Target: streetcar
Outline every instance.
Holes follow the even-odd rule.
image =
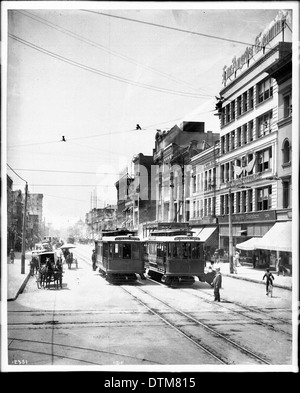
[[[144,250],[143,243],[137,235],[133,232],[125,230],[117,230],[113,231],[103,231],[101,239],[95,241],[96,265],[101,275],[108,281],[112,283],[132,282],[137,280],[137,274],[143,279],[146,279],[144,275],[145,271],[143,253]]]
[[[144,242],[144,254],[145,268],[149,277],[162,282],[168,285],[184,284],[191,285],[195,282],[195,276],[201,281],[206,281],[205,266],[205,261],[203,249],[204,243],[199,237],[194,237],[193,232],[186,229],[159,229],[150,233],[149,237]]]

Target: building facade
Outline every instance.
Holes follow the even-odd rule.
[[[256,40],[256,46],[242,55],[235,65],[224,68],[223,77],[224,88],[220,92],[220,104],[219,108],[221,124],[220,134],[219,179],[219,189],[216,201],[216,213],[218,218],[220,235],[220,248],[228,250],[231,238],[233,242],[233,252],[236,245],[252,237],[263,238],[279,219],[291,220],[291,196],[289,192],[291,183],[291,73],[288,64],[292,51],[290,30],[285,22],[285,16],[280,14]],[[275,259],[269,249],[261,252],[264,256],[259,258],[262,264],[275,264]],[[229,233],[229,214],[232,221],[232,233]]]

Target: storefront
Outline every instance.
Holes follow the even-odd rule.
[[[242,243],[248,241],[246,247],[242,253],[245,261],[252,263],[253,253],[255,249],[253,240],[249,240],[253,238],[260,239],[272,228],[276,220],[276,211],[270,211],[238,214],[232,214],[232,229],[233,251]],[[228,215],[218,217],[219,225],[219,249],[221,250],[221,254],[228,255],[229,249],[229,224]]]
[[[253,267],[261,267],[263,268],[268,267],[273,270],[277,269],[277,261],[281,258],[282,263],[288,273],[292,273],[292,221],[285,221],[281,222],[276,222],[264,236],[260,237],[253,237],[245,241],[236,244],[236,248],[244,252],[248,255],[252,256]]]

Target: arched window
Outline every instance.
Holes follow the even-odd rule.
[[[283,149],[282,147],[283,157],[283,164],[286,164],[290,162],[290,144],[288,139],[285,139],[283,143]]]

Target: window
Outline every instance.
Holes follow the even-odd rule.
[[[221,150],[223,154],[226,152],[225,149],[225,136],[222,136],[221,139]]]
[[[249,110],[252,109],[253,109],[254,105],[254,93],[253,86],[250,90],[249,88]]]
[[[258,84],[258,103],[261,103],[269,98],[273,96],[273,79],[271,78],[268,79]]]
[[[284,181],[282,182],[283,190],[283,208],[289,208],[290,206],[290,181]]]
[[[288,139],[285,139],[283,145],[283,150],[282,148],[283,156],[283,164],[287,164],[290,163],[290,144]]]
[[[257,189],[257,210],[259,211],[271,209],[272,205],[272,199],[271,201],[272,191],[272,187],[270,186],[266,187]]]
[[[192,259],[199,259],[201,256],[201,244],[197,243],[193,243],[192,246]]]
[[[220,200],[220,214],[223,215],[225,214],[225,207],[224,203],[225,205],[225,200],[224,195],[221,195]]]
[[[292,109],[291,94],[287,94],[283,97],[284,111],[284,118],[290,117],[292,114]]]
[[[235,101],[234,99],[231,103],[231,120],[234,120],[235,118]]]
[[[248,137],[249,141],[253,141],[253,121],[250,121],[248,124]]]
[[[243,144],[247,144],[247,124],[244,124],[242,128],[242,136]]]
[[[226,113],[226,121],[227,123],[230,122],[230,104],[228,104],[225,109]]]
[[[272,148],[267,148],[269,149],[266,149],[257,153],[257,172],[262,172],[271,169],[271,168]]]
[[[240,116],[242,112],[242,96],[239,96],[237,99],[237,115]]]
[[[123,247],[123,258],[126,259],[131,259],[131,244],[124,244]]]
[[[252,212],[253,210],[253,190],[248,190],[248,212]]]
[[[257,133],[258,133],[257,137],[259,138],[271,132],[272,122],[272,111],[269,112],[259,117],[257,121]]]
[[[246,196],[247,192],[246,191],[242,191],[242,197],[241,206],[241,210],[242,212],[246,212]]]
[[[139,248],[139,244],[137,243],[133,243],[132,246],[132,259],[139,260],[140,256]]]
[[[232,131],[231,134],[231,150],[234,150],[235,146],[235,131]]]
[[[241,192],[237,192],[236,195],[236,212],[239,213],[241,212]]]
[[[247,112],[248,108],[247,93],[246,91],[244,94],[243,92],[243,112]]]
[[[237,146],[241,146],[241,128],[240,126],[237,130]]]

